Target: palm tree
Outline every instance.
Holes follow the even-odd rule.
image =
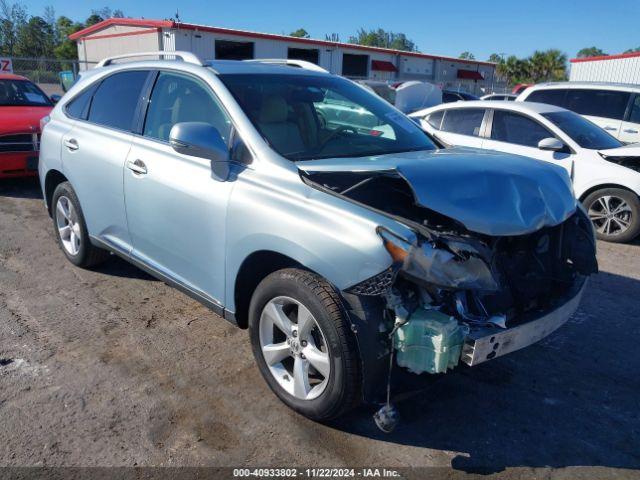
[[[566,65],[567,59],[566,55],[559,50],[555,49],[551,49],[546,51],[535,51],[528,60],[530,67],[530,77],[533,82],[566,80]]]

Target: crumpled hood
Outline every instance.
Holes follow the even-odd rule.
[[[463,224],[469,231],[496,236],[505,236],[526,234],[547,226],[557,225],[574,213],[577,205],[569,177],[563,168],[540,161],[519,156],[466,148],[454,148],[445,150],[412,152],[350,159],[342,158],[298,162],[297,166],[304,172],[370,172],[383,171],[396,172],[409,183],[418,204],[454,219]]]

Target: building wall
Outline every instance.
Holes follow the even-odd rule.
[[[136,52],[155,51],[159,50],[159,32],[154,28],[148,28],[113,25],[85,38],[78,42],[78,52],[81,70],[92,67],[92,65],[109,56],[117,55]]]
[[[589,81],[612,82],[630,84],[640,84],[640,56],[629,57],[612,59],[575,62],[571,63],[570,76],[570,81]]]

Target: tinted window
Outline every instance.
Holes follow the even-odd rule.
[[[485,113],[485,109],[467,108],[469,109],[451,109],[447,110],[441,128],[443,131],[465,135],[479,136],[481,124]]]
[[[420,150],[434,150],[435,146],[418,126],[380,97],[342,77],[288,74],[227,74],[218,76],[231,92],[241,107],[271,147],[280,154],[294,161],[320,158],[361,157]]]
[[[630,95],[628,92],[597,90],[580,89],[571,89],[567,91],[566,108],[582,115],[594,116],[622,120],[624,116]]]
[[[148,72],[144,71],[129,71],[112,75],[101,82],[94,95],[91,104],[88,120],[94,123],[126,131],[131,131],[133,127],[134,116]]]
[[[196,80],[180,74],[161,72],[158,77],[151,95],[143,132],[144,136],[155,138],[165,141],[169,141],[169,133],[174,124],[182,122],[204,122],[213,125],[219,132],[226,142],[229,137],[231,125],[227,116],[208,87]]]
[[[48,97],[34,84],[25,80],[0,80],[0,106],[48,106],[52,105]]]
[[[545,138],[554,137],[554,135],[537,122],[522,115],[500,110],[495,110],[492,124],[491,139],[504,142],[533,147],[537,147],[539,141]]]
[[[69,116],[75,119],[86,119],[88,112],[92,96],[96,88],[95,84],[87,89],[82,92],[69,102],[66,107],[66,111]]]
[[[441,126],[442,120],[444,114],[444,110],[440,110],[440,111],[433,113],[426,118],[427,121],[430,125],[439,130]]]
[[[525,101],[541,103],[564,107],[565,103],[565,97],[567,90],[565,89],[548,89],[544,90],[536,90],[526,97]]]
[[[620,142],[601,128],[574,112],[565,111],[563,112],[555,112],[543,114],[542,115],[556,125],[579,145],[584,148],[591,149],[603,149],[616,148],[622,146]]]
[[[639,123],[640,125],[640,94],[636,94],[632,107],[630,114],[629,122],[635,123]]]
[[[442,91],[442,99],[443,103],[447,103],[456,102],[462,99],[461,98],[461,97],[456,94]]]

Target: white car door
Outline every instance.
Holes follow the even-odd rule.
[[[565,153],[538,149],[538,144],[543,138],[558,137],[536,120],[528,116],[516,112],[496,109],[493,113],[490,130],[482,143],[482,148],[525,156],[549,162],[563,167],[571,177],[573,168],[573,156],[568,149]]]
[[[629,110],[628,117],[622,122],[620,134],[618,138],[621,142],[628,143],[640,143],[640,94],[635,94]]]
[[[475,148],[481,148],[482,144],[481,129],[485,113],[487,109],[483,108],[450,108],[444,110],[444,115],[441,122],[440,128],[433,132],[436,137],[449,145],[470,147]]]

